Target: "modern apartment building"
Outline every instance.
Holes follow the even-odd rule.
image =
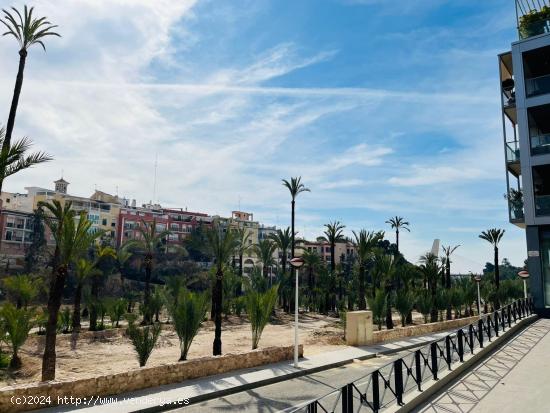
[[[525,1],[517,0],[519,41],[513,43],[511,50],[498,56],[499,64],[507,190],[510,222],[526,230],[528,268],[530,275],[530,286],[537,310],[541,313],[550,313],[550,9],[538,2],[527,6]]]

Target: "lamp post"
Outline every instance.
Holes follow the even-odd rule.
[[[473,278],[477,285],[477,292],[478,300],[477,298],[478,315],[480,318],[481,314],[481,304],[480,291],[480,287],[481,279],[482,279],[480,275],[474,275]]]
[[[294,367],[298,369],[298,316],[299,294],[299,269],[303,266],[304,260],[300,257],[295,257],[290,260],[290,264],[295,270],[296,275],[295,276],[295,323],[294,354]]]
[[[524,298],[527,298],[527,280],[529,277],[529,275],[528,271],[523,270],[523,271],[518,272],[518,276],[523,280],[524,292]]]

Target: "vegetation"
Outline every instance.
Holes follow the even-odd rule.
[[[264,293],[252,290],[248,291],[245,297],[246,303],[246,310],[250,321],[252,332],[252,349],[256,349],[257,347],[263,331],[268,322],[276,303],[278,286],[276,284]]]
[[[498,246],[505,232],[505,229],[498,229],[494,228],[482,232],[478,237],[488,242],[493,246],[494,254],[494,276],[495,288],[498,292],[500,285],[499,260],[499,251]],[[496,309],[500,308],[500,304],[497,297],[495,304]]]
[[[130,339],[138,358],[139,366],[141,367],[145,366],[147,361],[153,350],[161,331],[161,327],[160,323],[156,323],[142,327],[138,327],[134,323],[130,323],[127,329],[127,333]]]
[[[170,314],[173,320],[175,330],[179,338],[181,355],[179,361],[187,360],[188,352],[193,340],[197,333],[205,317],[208,306],[208,296],[204,293],[192,293],[183,287],[177,296],[177,300],[174,300],[169,307]]]
[[[404,220],[404,218],[399,216],[395,216],[386,221],[386,223],[390,225],[392,229],[395,229],[396,237],[396,249],[398,253],[399,251],[399,236],[400,230],[405,230],[409,232],[410,232],[410,228],[409,227],[410,223],[409,222]]]
[[[301,181],[301,177],[293,177],[289,180],[283,179],[282,181],[284,186],[288,189],[291,196],[291,256],[294,257],[295,255],[295,233],[296,235],[295,226],[295,203],[297,196],[301,193],[306,192],[310,192],[310,189],[306,187]]]
[[[18,308],[10,303],[6,303],[0,311],[1,330],[5,333],[5,337],[11,348],[12,352],[11,359],[9,365],[10,369],[18,369],[21,367],[22,363],[18,353],[19,348],[24,344],[33,325],[33,320],[34,312],[23,308]]]

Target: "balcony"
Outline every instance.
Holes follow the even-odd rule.
[[[546,154],[550,153],[550,134],[544,134],[546,135],[532,136],[531,139],[531,151],[532,155]]]
[[[543,34],[550,33],[550,8],[543,2],[532,2],[532,4],[528,1],[516,0],[516,9],[518,16],[518,27],[520,39],[525,39]]]
[[[550,75],[545,75],[537,77],[526,79],[525,83],[526,91],[526,97],[532,97],[545,94],[550,93]]]
[[[508,168],[516,177],[521,174],[520,155],[519,142],[513,142],[515,141],[506,143],[506,161]]]
[[[524,208],[523,193],[521,189],[510,188],[508,191],[508,195],[505,195],[506,200],[507,198],[510,215],[510,222],[516,224],[520,224],[524,222]]]
[[[537,216],[550,216],[550,164],[546,165],[540,165],[532,167],[532,173],[534,194],[535,214]]]

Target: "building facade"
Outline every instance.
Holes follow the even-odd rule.
[[[537,310],[541,313],[550,313],[550,21],[544,13],[540,13],[540,21],[528,23],[521,16],[525,12],[517,2],[518,13],[519,41],[513,43],[510,51],[499,55],[499,68],[501,87],[501,96],[508,206],[510,222],[526,230],[528,268],[530,275],[530,287]]]

